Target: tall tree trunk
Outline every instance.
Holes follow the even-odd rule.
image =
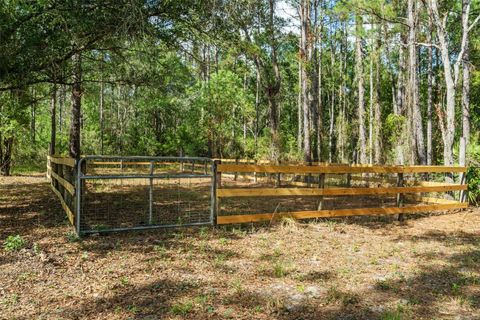
[[[12,157],[12,152],[14,139],[13,135],[7,135],[3,140],[4,148],[3,155],[3,159],[0,159],[0,173],[4,176],[10,176],[11,165]],[[1,141],[0,141],[1,144],[3,142]]]
[[[57,86],[55,82],[52,87],[50,100],[51,116],[51,126],[49,155],[54,155],[56,151],[56,114]]]
[[[374,53],[375,51],[375,88],[373,92],[374,120],[374,164],[381,164],[381,158],[382,154],[381,152],[382,146],[381,131],[382,125],[381,120],[382,122],[380,99],[380,85],[381,87],[380,78],[380,58],[381,36],[381,31],[380,22],[378,20],[378,32]]]
[[[259,68],[257,63],[256,65],[256,85],[255,106],[255,132],[254,139],[255,151],[256,153],[258,149],[258,145],[259,125],[259,115],[260,109],[259,111],[260,105],[260,89],[261,81]]]
[[[359,163],[363,164],[367,164],[366,143],[365,113],[364,94],[364,82],[363,67],[362,40],[361,35],[363,28],[363,22],[362,17],[357,13],[355,17],[356,19],[356,31],[355,48],[356,46],[355,55],[356,65],[355,69],[357,86],[358,115],[359,122],[359,126],[358,147],[360,155]]]
[[[430,0],[428,3],[436,28],[438,38],[440,45],[440,49],[443,63],[446,97],[446,110],[445,117],[441,111],[436,112],[440,118],[440,125],[442,125],[444,148],[444,165],[449,166],[453,165],[453,145],[455,129],[455,125],[454,121],[455,115],[455,86],[454,79],[452,75],[452,66],[451,66],[447,40],[445,26],[440,17],[436,0]],[[451,178],[446,179],[451,181]]]
[[[269,2],[269,11],[268,30],[270,46],[270,58],[273,71],[273,78],[268,80],[270,83],[267,88],[267,96],[269,107],[269,118],[272,141],[272,148],[271,157],[273,161],[278,161],[280,156],[280,139],[278,129],[279,126],[278,95],[280,91],[281,83],[281,76],[278,62],[276,49],[277,45],[275,37],[274,26],[274,19],[275,1],[271,0]]]
[[[428,46],[427,73],[427,108],[427,165],[431,165],[432,163],[433,152],[432,147],[432,111],[433,97],[432,93],[433,87],[433,51],[432,46]],[[429,29],[427,32],[427,42],[430,43],[432,42],[433,25],[431,16],[429,14]]]
[[[310,97],[309,93],[310,89],[310,83],[308,80],[308,72],[310,61],[309,43],[310,11],[310,0],[302,0],[300,5],[301,31],[301,44],[300,51],[301,49],[300,59],[302,60],[301,67],[301,83],[303,118],[303,137],[304,159],[305,162],[311,162],[310,119]]]
[[[70,128],[70,133],[69,152],[70,156],[76,159],[79,159],[81,155],[81,109],[82,81],[81,53],[75,53],[72,58],[73,70],[73,79],[72,94],[71,98],[72,102],[71,121]]]
[[[101,68],[101,75],[100,86],[99,107],[99,114],[100,134],[100,149],[101,155],[104,155],[104,91],[103,70],[103,57],[102,55]]]
[[[317,113],[316,111],[317,117],[316,135],[317,145],[317,153],[318,161],[321,162],[323,157],[322,158],[323,123],[323,108],[322,85],[323,87],[322,78],[322,59],[323,49],[322,44],[323,20],[323,1],[319,1],[320,9],[320,14],[317,40],[318,44],[318,56],[317,61],[318,65],[317,70],[317,75],[318,79],[317,82],[318,88],[317,97],[318,95]]]
[[[335,80],[335,48],[332,42],[331,47],[331,57],[330,55],[331,63],[331,74],[332,80],[331,93],[330,106],[329,119],[330,117],[329,126],[329,140],[328,138],[329,146],[329,162],[332,163],[333,161],[334,146],[333,142],[334,136],[335,114],[335,93],[336,89]],[[332,37],[333,39],[333,34]]]
[[[374,123],[373,122],[374,114],[373,105],[374,101],[373,94],[374,89],[373,86],[374,86],[373,81],[373,43],[372,44],[369,62],[369,96],[370,94],[369,101],[369,164],[373,164],[373,127]],[[373,22],[371,25],[371,29],[373,30]],[[372,34],[373,36],[373,31]],[[373,42],[373,38],[372,41]]]
[[[464,44],[464,51],[463,58],[461,57],[457,58],[462,60],[462,70],[463,74],[462,83],[462,134],[465,139],[466,146],[468,146],[470,138],[470,112],[469,108],[470,96],[470,69],[469,52],[468,23],[469,19],[468,15],[469,11],[470,0],[462,0],[462,24],[463,34],[468,33],[465,37]]]
[[[60,87],[59,97],[58,102],[59,107],[58,114],[58,130],[60,134],[63,132],[63,128],[64,116],[63,118],[64,111],[66,107],[66,85],[62,84]]]
[[[299,50],[298,69],[298,94],[297,101],[298,115],[297,113],[298,118],[298,122],[297,143],[298,151],[299,155],[302,152],[303,148],[303,111],[302,96],[303,92],[302,85],[302,68],[303,70],[301,56],[302,52],[301,47],[302,49],[302,37],[300,37],[299,40]]]
[[[424,139],[422,120],[419,103],[418,80],[417,59],[416,30],[417,8],[414,0],[408,0],[408,13],[409,35],[408,39],[409,57],[409,106],[411,109],[411,136],[412,142],[411,146],[414,157],[413,162],[418,157],[420,164],[426,164],[426,157]]]
[[[36,143],[36,104],[34,101],[31,105],[31,114],[30,129],[31,139],[31,143],[34,144]]]
[[[311,48],[310,50],[312,63],[310,77],[312,85],[311,89],[310,94],[312,98],[310,109],[311,115],[311,126],[313,130],[313,135],[312,140],[315,140],[315,144],[312,150],[313,158],[319,160],[318,147],[319,142],[318,137],[319,126],[318,117],[319,91],[318,67],[319,63],[318,54],[319,36],[318,32],[319,18],[319,5],[321,5],[321,0],[312,0],[313,12],[313,23],[311,29],[311,33],[312,35],[310,43]]]

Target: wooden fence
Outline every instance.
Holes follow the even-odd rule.
[[[47,178],[51,184],[51,188],[58,197],[63,208],[71,224],[75,226],[75,207],[76,201],[75,176],[74,172],[75,168],[75,161],[73,158],[54,156],[47,156]]]
[[[412,187],[405,181],[404,174],[459,173],[463,177],[466,171],[466,167],[426,166],[392,166],[348,165],[323,164],[311,166],[299,165],[269,165],[247,164],[218,164],[216,168],[217,172],[216,206],[217,218],[217,224],[229,224],[262,221],[284,216],[291,217],[298,219],[363,215],[385,215],[411,213],[465,208],[469,205],[461,201],[440,198],[422,197],[420,193],[431,193],[459,191],[463,192],[468,189],[462,177],[460,184],[445,183],[426,181],[421,181]],[[221,215],[219,203],[222,198],[254,197],[283,197],[281,196],[296,197],[318,197],[319,203],[317,210],[272,213]],[[361,196],[381,195],[397,195],[396,207],[386,207],[343,209],[322,210],[323,196]],[[274,174],[277,178],[277,188],[221,188],[221,176],[226,173],[235,173],[235,178],[238,173],[253,173]],[[333,187],[325,188],[325,175],[346,175],[349,182],[352,174],[361,174],[365,176],[369,174],[395,174],[397,179],[376,179],[377,182],[386,181],[390,183],[394,180],[396,185],[386,187],[378,184],[374,187]],[[318,175],[316,186],[312,188],[312,182],[302,183],[309,188],[279,188],[280,174],[288,174],[308,176]],[[424,205],[404,205],[403,200],[409,197],[426,204]],[[369,178],[358,177],[364,180]]]
[[[426,166],[381,166],[330,164],[320,163],[308,165],[274,165],[266,161],[223,159],[214,165],[214,173],[213,194],[211,206],[215,214],[216,224],[232,224],[270,220],[279,217],[292,217],[298,219],[363,215],[384,215],[413,213],[466,208],[468,204],[462,201],[453,200],[451,196],[447,198],[422,196],[426,193],[449,193],[458,192],[463,193],[468,189],[465,180],[466,167]],[[221,199],[232,198],[245,199],[253,197],[260,198],[291,197],[295,198],[303,197],[318,199],[318,206],[311,210],[265,213],[255,213],[223,214],[220,203]],[[49,156],[47,162],[47,177],[51,183],[52,189],[57,196],[71,224],[75,225],[76,221],[75,217],[77,198],[75,171],[76,160],[67,157]],[[396,206],[365,207],[348,209],[333,207],[327,210],[323,205],[324,198],[341,197],[343,196],[380,196],[396,196]],[[418,174],[424,179],[427,174],[460,174],[460,184],[429,181],[410,181],[404,176]],[[158,162],[176,166],[181,172],[210,171],[208,165],[197,165],[193,162],[181,161],[176,163]],[[222,175],[235,184],[239,175],[243,175],[249,183],[234,187],[222,185]],[[96,165],[126,165],[143,166],[152,162],[112,162],[90,162]],[[346,185],[326,186],[326,177],[335,179],[346,178]],[[282,180],[285,176],[300,177],[304,180]],[[261,179],[262,186],[251,182],[257,182],[257,173]],[[417,201],[422,204],[406,204],[407,200]],[[261,200],[252,204],[254,212],[256,204],[261,205]],[[352,186],[355,181],[359,181],[360,185]],[[271,184],[273,177],[274,185]]]

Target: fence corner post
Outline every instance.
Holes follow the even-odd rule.
[[[75,200],[74,198],[75,206],[74,205],[75,213],[75,226],[76,232],[79,237],[81,236],[80,230],[80,226],[81,204],[81,178],[80,180],[81,174],[81,170],[82,160],[81,158],[79,159],[75,159],[74,167],[75,189]]]

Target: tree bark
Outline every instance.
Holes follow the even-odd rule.
[[[100,100],[99,98],[100,117],[99,122],[100,120],[100,154],[105,154],[104,151],[104,103],[105,99],[104,95],[105,91],[105,84],[103,81],[103,76],[102,74],[102,78],[100,81]]]
[[[310,9],[310,0],[302,0],[300,6],[301,32],[301,45],[300,50],[301,68],[301,92],[303,116],[303,140],[304,162],[311,162],[310,119],[310,96],[309,92],[311,88],[310,82],[308,80],[308,70],[311,56],[309,47]]]
[[[4,176],[10,176],[12,153],[14,138],[11,134],[6,137],[4,137],[3,142],[4,145],[3,158],[0,163],[0,173]]]
[[[323,0],[320,0],[318,4],[320,7],[320,14],[317,41],[319,43],[317,63],[318,64],[317,71],[317,84],[318,88],[317,93],[318,99],[317,110],[316,114],[317,114],[316,138],[317,142],[317,153],[318,161],[321,162],[323,158],[322,155],[323,129],[323,108],[322,85],[323,87],[322,78],[322,59],[323,51],[321,43],[323,28]]]
[[[272,141],[271,159],[278,162],[280,155],[280,139],[278,131],[279,124],[278,97],[281,85],[281,76],[279,66],[277,59],[276,47],[277,45],[274,30],[274,12],[275,2],[274,0],[270,0],[269,5],[268,30],[270,46],[270,56],[273,72],[273,78],[269,79],[270,83],[267,88],[267,96],[269,107],[269,118]]]
[[[466,148],[468,148],[469,141],[470,137],[470,109],[469,105],[470,101],[470,69],[469,52],[468,23],[469,19],[468,14],[469,10],[466,10],[470,4],[470,0],[462,0],[462,25],[463,33],[467,33],[464,44],[464,52],[463,57],[459,57],[462,61],[462,71],[463,75],[462,80],[462,134],[465,139]]]
[[[302,65],[301,52],[301,48],[302,42],[300,37],[299,46],[299,50],[298,69],[299,67],[298,74],[298,93],[297,102],[298,114],[297,112],[298,120],[297,143],[298,153],[300,154],[302,152],[303,148],[303,115],[302,92]]]
[[[49,155],[55,155],[56,149],[56,108],[57,86],[55,82],[52,87],[50,100],[51,116],[51,126]]]
[[[364,96],[364,84],[363,65],[362,42],[361,33],[363,28],[362,27],[363,22],[361,17],[358,13],[355,17],[356,19],[356,29],[355,48],[356,46],[355,55],[356,65],[355,69],[357,85],[358,114],[359,122],[359,132],[358,141],[359,139],[358,147],[360,155],[359,164],[367,164],[366,143],[365,113]]]
[[[72,158],[79,159],[81,155],[81,143],[80,139],[81,131],[81,106],[82,86],[81,82],[82,80],[81,53],[75,53],[72,58],[73,70],[73,80],[72,93],[71,97],[72,103],[71,117],[70,132],[69,153]]]
[[[416,21],[417,9],[414,0],[408,0],[408,14],[409,36],[408,40],[409,56],[409,106],[411,109],[411,129],[412,147],[414,154],[414,160],[418,157],[418,161],[423,165],[426,164],[426,158],[423,129],[422,120],[419,103],[418,80],[417,60],[416,33]]]
[[[428,50],[427,67],[427,116],[427,165],[431,165],[432,163],[433,152],[432,147],[432,109],[433,97],[432,93],[433,87],[433,49],[430,45],[427,50]],[[429,29],[427,32],[427,43],[431,43],[432,39],[433,25],[431,16],[429,14]]]

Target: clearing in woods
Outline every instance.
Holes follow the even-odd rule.
[[[395,222],[391,217],[352,217],[299,223],[288,219],[267,228],[258,225],[237,229],[220,227],[123,233],[88,237],[80,241],[76,239],[57,198],[42,174],[28,176],[0,177],[0,238],[3,243],[9,235],[21,235],[25,241],[23,248],[17,251],[0,250],[0,319],[176,319],[341,319],[479,319],[480,310],[480,210],[474,208],[447,214],[410,215],[404,223]]]

